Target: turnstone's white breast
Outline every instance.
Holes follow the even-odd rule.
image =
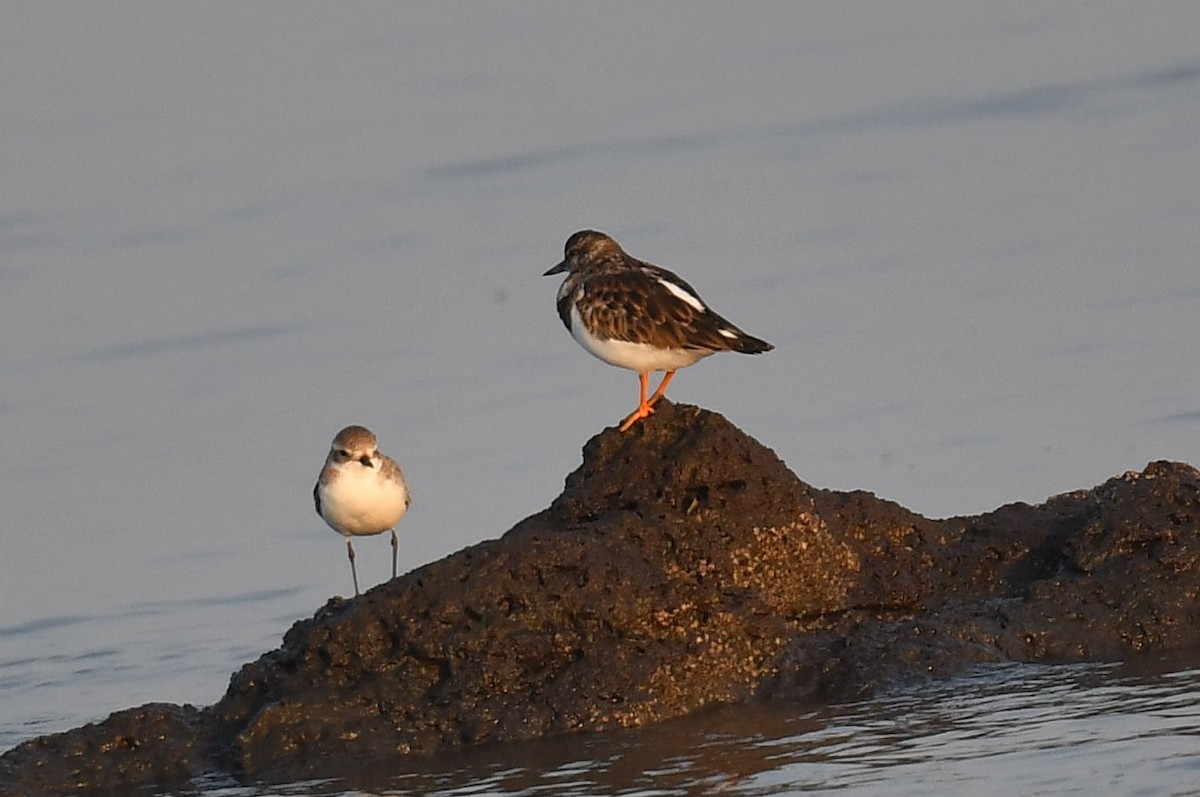
[[[727,351],[756,354],[771,350],[774,346],[748,334],[710,309],[688,283],[671,271],[629,256],[613,238],[592,229],[574,233],[566,242],[564,260],[544,273],[548,275],[568,273],[557,294],[558,314],[574,338],[591,354],[610,364],[638,372],[641,389],[638,408],[623,420],[619,430],[625,431],[637,421],[650,415],[676,371],[716,352]],[[648,374],[655,371],[666,372],[654,394],[647,399]]]

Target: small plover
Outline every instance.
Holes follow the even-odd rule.
[[[396,578],[398,545],[395,528],[408,509],[411,499],[402,471],[395,461],[379,451],[375,434],[363,426],[351,425],[341,430],[335,437],[313,492],[316,511],[332,529],[343,535],[346,541],[356,596],[359,592],[352,537],[375,535],[391,530],[392,578]]]
[[[614,239],[599,231],[583,230],[575,233],[566,241],[564,260],[545,272],[544,276],[568,272],[557,294],[557,309],[561,320],[581,347],[606,363],[638,372],[641,395],[637,409],[622,421],[620,432],[653,413],[653,406],[662,396],[677,370],[721,350],[755,354],[773,350],[772,344],[747,334],[710,309],[688,283],[672,272],[628,255]],[[665,371],[657,390],[647,399],[649,372]]]

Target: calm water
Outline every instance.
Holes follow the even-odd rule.
[[[212,779],[199,785],[207,796],[385,794],[454,797],[461,795],[574,795],[777,795],[803,793],[958,795],[1110,794],[1179,795],[1200,793],[1200,670],[1155,675],[1137,674],[1109,666],[1060,667],[1008,666],[866,702],[813,711],[783,707],[732,707],[642,731],[506,746],[423,763],[419,771],[398,777],[364,773],[363,782],[324,781],[273,788],[241,788]]]
[[[351,585],[343,546],[311,510],[310,489],[333,432],[351,421],[371,426],[406,470],[415,502],[401,529],[404,570],[497,534],[554,499],[586,439],[633,407],[637,380],[590,358],[569,339],[552,310],[556,281],[539,277],[577,228],[605,229],[635,254],[679,270],[725,315],[778,347],[766,357],[715,357],[679,375],[670,396],[720,411],[778,452],[803,479],[824,487],[869,489],[932,516],[972,513],[1094,484],[1159,457],[1200,462],[1200,180],[1200,4],[1087,3],[628,4],[609,9],[547,4],[5,4],[0,50],[0,517],[0,749],[149,700],[212,703],[239,664],[274,646],[287,627]],[[921,768],[889,755],[940,756],[916,730],[910,740],[887,735],[870,767],[881,790]],[[1073,766],[1082,789],[1106,791],[1110,749],[1052,743],[1041,754]],[[359,544],[359,577],[373,584],[388,574],[389,547],[383,538]],[[1128,772],[1161,760],[1151,730],[1127,741]],[[821,716],[821,727],[849,726],[886,703]],[[961,776],[990,778],[992,765],[966,755]],[[947,695],[916,693],[913,714],[935,711]],[[775,767],[750,778],[768,790]],[[1046,719],[1039,739],[1065,730]]]

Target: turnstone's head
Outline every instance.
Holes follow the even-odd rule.
[[[593,230],[580,230],[569,237],[564,248],[564,260],[544,273],[544,277],[564,272],[574,272],[599,264],[621,259],[626,256],[618,243],[606,234]]]
[[[357,425],[346,426],[333,439],[328,459],[331,463],[340,464],[351,461],[356,461],[367,467],[375,467],[379,459],[377,439],[374,433],[365,427]]]

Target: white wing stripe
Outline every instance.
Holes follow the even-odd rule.
[[[701,300],[678,285],[665,279],[658,278],[658,282],[665,287],[675,296],[698,311],[705,312],[707,309]]]

